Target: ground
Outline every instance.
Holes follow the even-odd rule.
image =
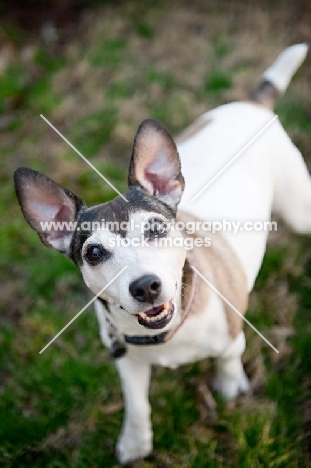
[[[126,189],[126,171],[133,138],[139,124],[144,118],[153,117],[163,122],[175,135],[201,113],[219,104],[245,98],[262,73],[285,47],[296,42],[311,41],[310,7],[307,2],[262,2],[164,0],[160,1],[90,2],[73,14],[71,2],[67,2],[66,21],[51,12],[25,8],[22,25],[6,10],[0,30],[0,73],[1,241],[0,392],[0,466],[44,468],[117,467],[113,446],[121,427],[123,403],[117,373],[100,341],[92,307],[80,317],[40,356],[39,351],[81,308],[90,297],[75,266],[67,258],[45,248],[21,216],[12,185],[12,173],[18,166],[28,166],[41,171],[79,194],[89,205],[111,199],[115,194],[38,115],[43,114],[107,177],[122,191]],[[264,262],[251,297],[247,317],[281,351],[277,355],[246,325],[247,345],[244,360],[254,394],[239,398],[236,403],[226,404],[208,391],[213,363],[206,361],[172,371],[155,368],[151,387],[155,446],[154,455],[148,460],[134,464],[134,468],[183,467],[295,468],[311,466],[310,342],[311,338],[311,243],[309,238],[294,236],[281,224],[278,232],[271,235]],[[281,121],[311,167],[311,59],[309,55],[276,110]]]

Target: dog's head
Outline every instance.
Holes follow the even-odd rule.
[[[123,197],[119,196],[109,202],[88,208],[78,196],[40,173],[26,168],[19,168],[14,175],[16,191],[22,211],[28,223],[36,231],[45,245],[66,254],[73,259],[80,268],[86,284],[94,294],[98,294],[106,284],[111,283],[100,296],[114,306],[117,323],[122,332],[136,334],[153,334],[171,327],[176,313],[176,307],[179,303],[178,295],[186,253],[181,242],[176,242],[176,237],[181,237],[179,231],[170,228],[171,222],[176,217],[176,210],[184,188],[184,183],[177,148],[169,132],[159,123],[153,120],[146,120],[141,124],[135,137],[128,178],[129,190]],[[128,267],[115,280],[114,279],[124,267]]]

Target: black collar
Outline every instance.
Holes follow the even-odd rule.
[[[166,336],[167,336],[168,332],[166,330],[166,332],[159,333],[161,334],[150,336],[152,335],[140,336],[134,336],[124,335],[125,342],[132,344],[139,345],[154,345],[158,344],[163,343]]]

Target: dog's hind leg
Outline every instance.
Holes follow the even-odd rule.
[[[279,143],[278,154],[272,158],[274,169],[274,190],[273,211],[280,215],[291,228],[296,232],[302,234],[311,234],[311,178],[306,165],[300,152],[294,145],[283,130]]]
[[[150,365],[142,361],[137,361],[127,356],[116,361],[116,364],[120,375],[125,403],[125,413],[123,427],[117,445],[117,455],[120,463],[124,464],[146,456],[150,454],[152,450],[152,432],[150,416],[151,411],[148,396],[150,376]]]

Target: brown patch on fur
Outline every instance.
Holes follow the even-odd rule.
[[[199,230],[192,234],[187,234],[185,231],[185,235],[194,238],[204,238],[209,237],[211,241],[211,247],[194,247],[188,257],[189,263],[196,267],[201,274],[242,314],[246,312],[248,301],[248,297],[246,276],[240,261],[227,241],[220,233],[214,233],[207,231]],[[235,338],[242,329],[242,319],[223,299],[223,304],[227,319],[229,332],[232,338]],[[195,297],[191,313],[201,313],[202,308],[202,304],[206,304],[209,299],[210,287],[203,280],[199,279],[199,284],[198,291]],[[177,212],[177,220],[186,223],[190,221],[200,222],[201,220],[183,212]],[[189,297],[189,288],[187,288],[184,293],[186,297],[185,302]],[[190,285],[189,278],[186,283]]]
[[[175,140],[177,144],[177,145],[181,144],[187,140],[194,136],[198,133],[206,126],[211,123],[213,119],[210,118],[203,115],[197,119],[180,134]]]
[[[193,281],[194,277],[194,272],[190,265],[196,266],[201,273],[202,269],[202,266],[199,261],[198,257],[199,253],[194,254],[195,246],[193,250],[188,252],[187,257],[183,271],[182,283],[183,282],[181,291],[182,297],[182,305],[184,313],[189,305],[190,305],[189,315],[200,314],[202,311],[202,304],[208,304],[210,296],[210,292],[207,284],[202,281],[199,277],[197,277],[195,285]],[[196,290],[191,305],[189,304],[190,300],[191,293],[194,286],[196,287]],[[178,216],[177,220],[181,221]],[[195,235],[190,236],[195,238]]]
[[[193,286],[193,271],[190,266],[190,264],[188,259],[186,259],[183,269],[182,282],[181,292],[182,298],[181,296],[182,309],[185,311],[189,302],[190,297],[191,289]]]
[[[275,105],[277,101],[281,95],[281,93],[274,85],[274,84],[267,80],[262,80],[256,88],[256,89],[251,92],[249,97],[251,101],[262,105],[272,110],[273,110]]]

